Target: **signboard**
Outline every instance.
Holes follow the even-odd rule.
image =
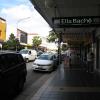
[[[55,28],[59,27],[57,28],[71,27],[90,27],[88,26],[93,27],[91,26],[96,27],[100,26],[100,16],[79,16],[77,17],[54,17],[52,20]]]

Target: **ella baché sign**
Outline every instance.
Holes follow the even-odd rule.
[[[61,27],[59,28],[63,27],[61,28],[66,27],[68,27],[73,26],[75,27],[80,26],[78,27],[85,26],[91,26],[89,27],[93,26],[97,26],[95,27],[100,26],[100,16],[82,16],[80,17],[54,17],[52,20],[55,28],[56,27]]]

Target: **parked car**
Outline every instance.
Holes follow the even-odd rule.
[[[36,50],[28,49],[22,49],[22,51],[21,49],[19,53],[22,54],[23,57],[26,62],[28,62],[32,60],[35,60],[36,56],[37,58],[37,54]]]
[[[26,68],[26,64],[21,54],[17,53],[5,52],[0,52],[0,98],[2,95],[9,94],[7,95],[12,95],[12,94],[20,92],[23,88],[24,84],[26,80],[27,71]]]
[[[57,59],[55,55],[56,54],[50,53],[44,53],[40,55],[33,63],[33,67],[32,68],[33,70],[46,71],[53,71],[57,66]]]
[[[37,52],[37,57],[41,55],[42,54],[44,53],[40,50],[38,51]]]

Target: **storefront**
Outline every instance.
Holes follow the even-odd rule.
[[[98,29],[96,33],[96,68],[100,73],[100,29]]]

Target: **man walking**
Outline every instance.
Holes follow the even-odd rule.
[[[89,72],[93,72],[93,68],[94,62],[93,64],[94,60],[94,56],[93,52],[90,51],[87,55],[87,71]]]

